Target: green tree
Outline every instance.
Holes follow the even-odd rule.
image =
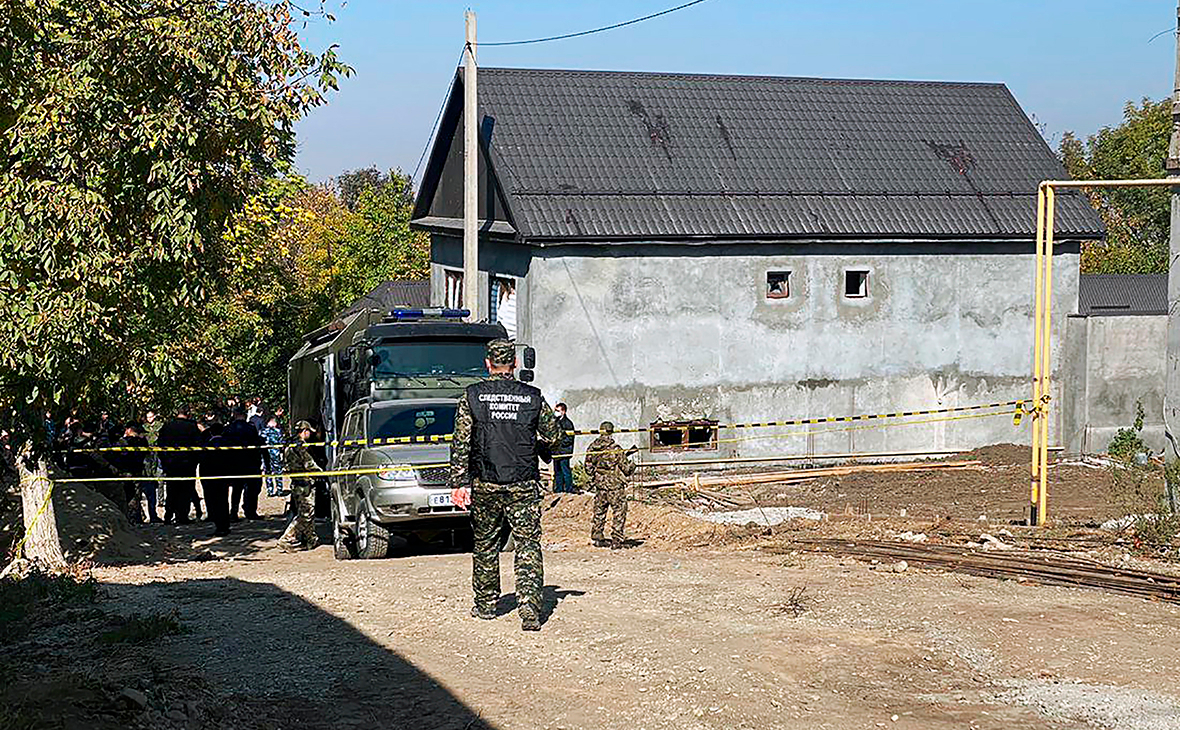
[[[340,174],[332,182],[331,186],[345,207],[351,211],[355,210],[361,194],[371,189],[384,187],[390,182],[391,176],[374,166],[351,171]]]
[[[204,349],[212,301],[222,294],[237,254],[227,228],[262,182],[291,161],[295,150],[294,124],[351,70],[337,59],[334,48],[315,54],[302,46],[295,30],[308,14],[287,0],[0,0],[0,205],[0,419],[32,438],[44,413],[170,401],[179,388],[216,372],[216,356]]]
[[[231,233],[241,255],[234,265],[226,295],[216,300],[217,318],[208,326],[208,351],[224,354],[217,365],[216,385],[202,384],[211,393],[229,392],[259,394],[272,404],[285,400],[287,364],[307,333],[326,324],[334,316],[386,279],[424,279],[428,272],[429,247],[426,235],[408,229],[413,197],[408,177],[397,172],[383,173],[371,168],[339,176],[331,185],[311,185],[299,177],[273,178],[250,202]]]
[[[1107,241],[1086,245],[1082,257],[1082,270],[1086,273],[1160,273],[1168,271],[1169,191],[1161,188],[1107,188],[1087,191],[1091,202],[1107,226]],[[1069,131],[1064,136],[1058,151],[1066,168],[1073,179],[1124,179],[1164,177],[1168,144],[1171,131],[1171,99],[1155,102],[1145,98],[1139,106],[1129,101],[1124,109],[1124,121],[1117,126],[1104,128],[1083,142]]]
[[[411,230],[409,226],[413,205],[413,191],[410,177],[392,170],[383,184],[366,188],[359,193],[353,213],[347,220],[338,248],[333,251],[334,271],[333,294],[338,307],[346,306],[384,281],[400,279],[426,279],[429,274],[429,238],[424,232]]]

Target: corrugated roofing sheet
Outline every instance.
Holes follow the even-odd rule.
[[[1086,316],[1149,315],[1165,315],[1168,311],[1168,274],[1092,274],[1080,276],[1079,284],[1079,314]]]
[[[1029,237],[1033,233],[1036,185],[1042,180],[1065,177],[1064,170],[1008,91],[1000,84],[874,81],[483,68],[480,73],[481,112],[493,119],[491,138],[500,182],[509,195],[524,239],[730,237],[894,236],[899,237]],[[1101,223],[1080,195],[1059,194],[1058,235],[1086,238],[1101,237]]]
[[[359,297],[336,318],[342,319],[356,312],[366,309],[376,309],[386,314],[395,307],[420,308],[430,306],[430,282],[425,280],[388,280],[381,283],[368,293]]]

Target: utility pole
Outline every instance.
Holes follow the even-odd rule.
[[[462,284],[464,308],[470,311],[471,319],[477,321],[481,319],[480,294],[478,270],[478,158],[479,154],[477,132],[478,115],[477,104],[476,34],[476,14],[468,9],[465,13],[466,39],[464,58],[464,108],[464,215],[463,254],[464,270]]]
[[[1176,264],[1180,255],[1180,188],[1171,188],[1169,277],[1168,284],[1168,321],[1165,380],[1164,421],[1168,445],[1165,449],[1167,496],[1172,513],[1180,511],[1180,431],[1175,430],[1180,427],[1180,267]],[[1177,13],[1176,52],[1172,114],[1173,123],[1166,165],[1168,177],[1180,178],[1180,1],[1178,1]]]

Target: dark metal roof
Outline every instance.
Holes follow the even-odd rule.
[[[1034,233],[1036,189],[1039,181],[1066,177],[1064,169],[1003,84],[889,81],[482,68],[478,82],[483,135],[498,182],[506,193],[521,239],[535,241],[840,238],[1031,238]],[[1101,222],[1080,194],[1059,193],[1056,224],[1059,237],[1088,239],[1103,237]],[[462,73],[451,90],[461,98]],[[440,131],[439,143],[449,145],[451,135]]]
[[[1166,315],[1168,311],[1168,274],[1090,274],[1079,277],[1079,315],[1088,316],[1151,315]]]
[[[386,280],[366,294],[359,297],[345,310],[336,319],[342,319],[356,312],[367,309],[376,309],[386,314],[395,307],[421,308],[430,306],[430,281],[396,280]]]

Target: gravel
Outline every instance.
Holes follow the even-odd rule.
[[[1047,717],[1064,720],[1080,720],[1102,728],[1114,730],[1180,730],[1180,706],[1175,699],[1154,693],[1114,686],[1077,683],[1058,683],[1043,681],[1019,682],[1016,689],[1000,694],[1001,700],[1034,708]]]
[[[686,513],[693,517],[716,523],[742,525],[753,523],[765,526],[776,525],[792,519],[804,519],[818,521],[825,519],[827,514],[815,510],[799,507],[764,507],[737,511],[723,512],[707,512],[699,510],[691,510]]]

